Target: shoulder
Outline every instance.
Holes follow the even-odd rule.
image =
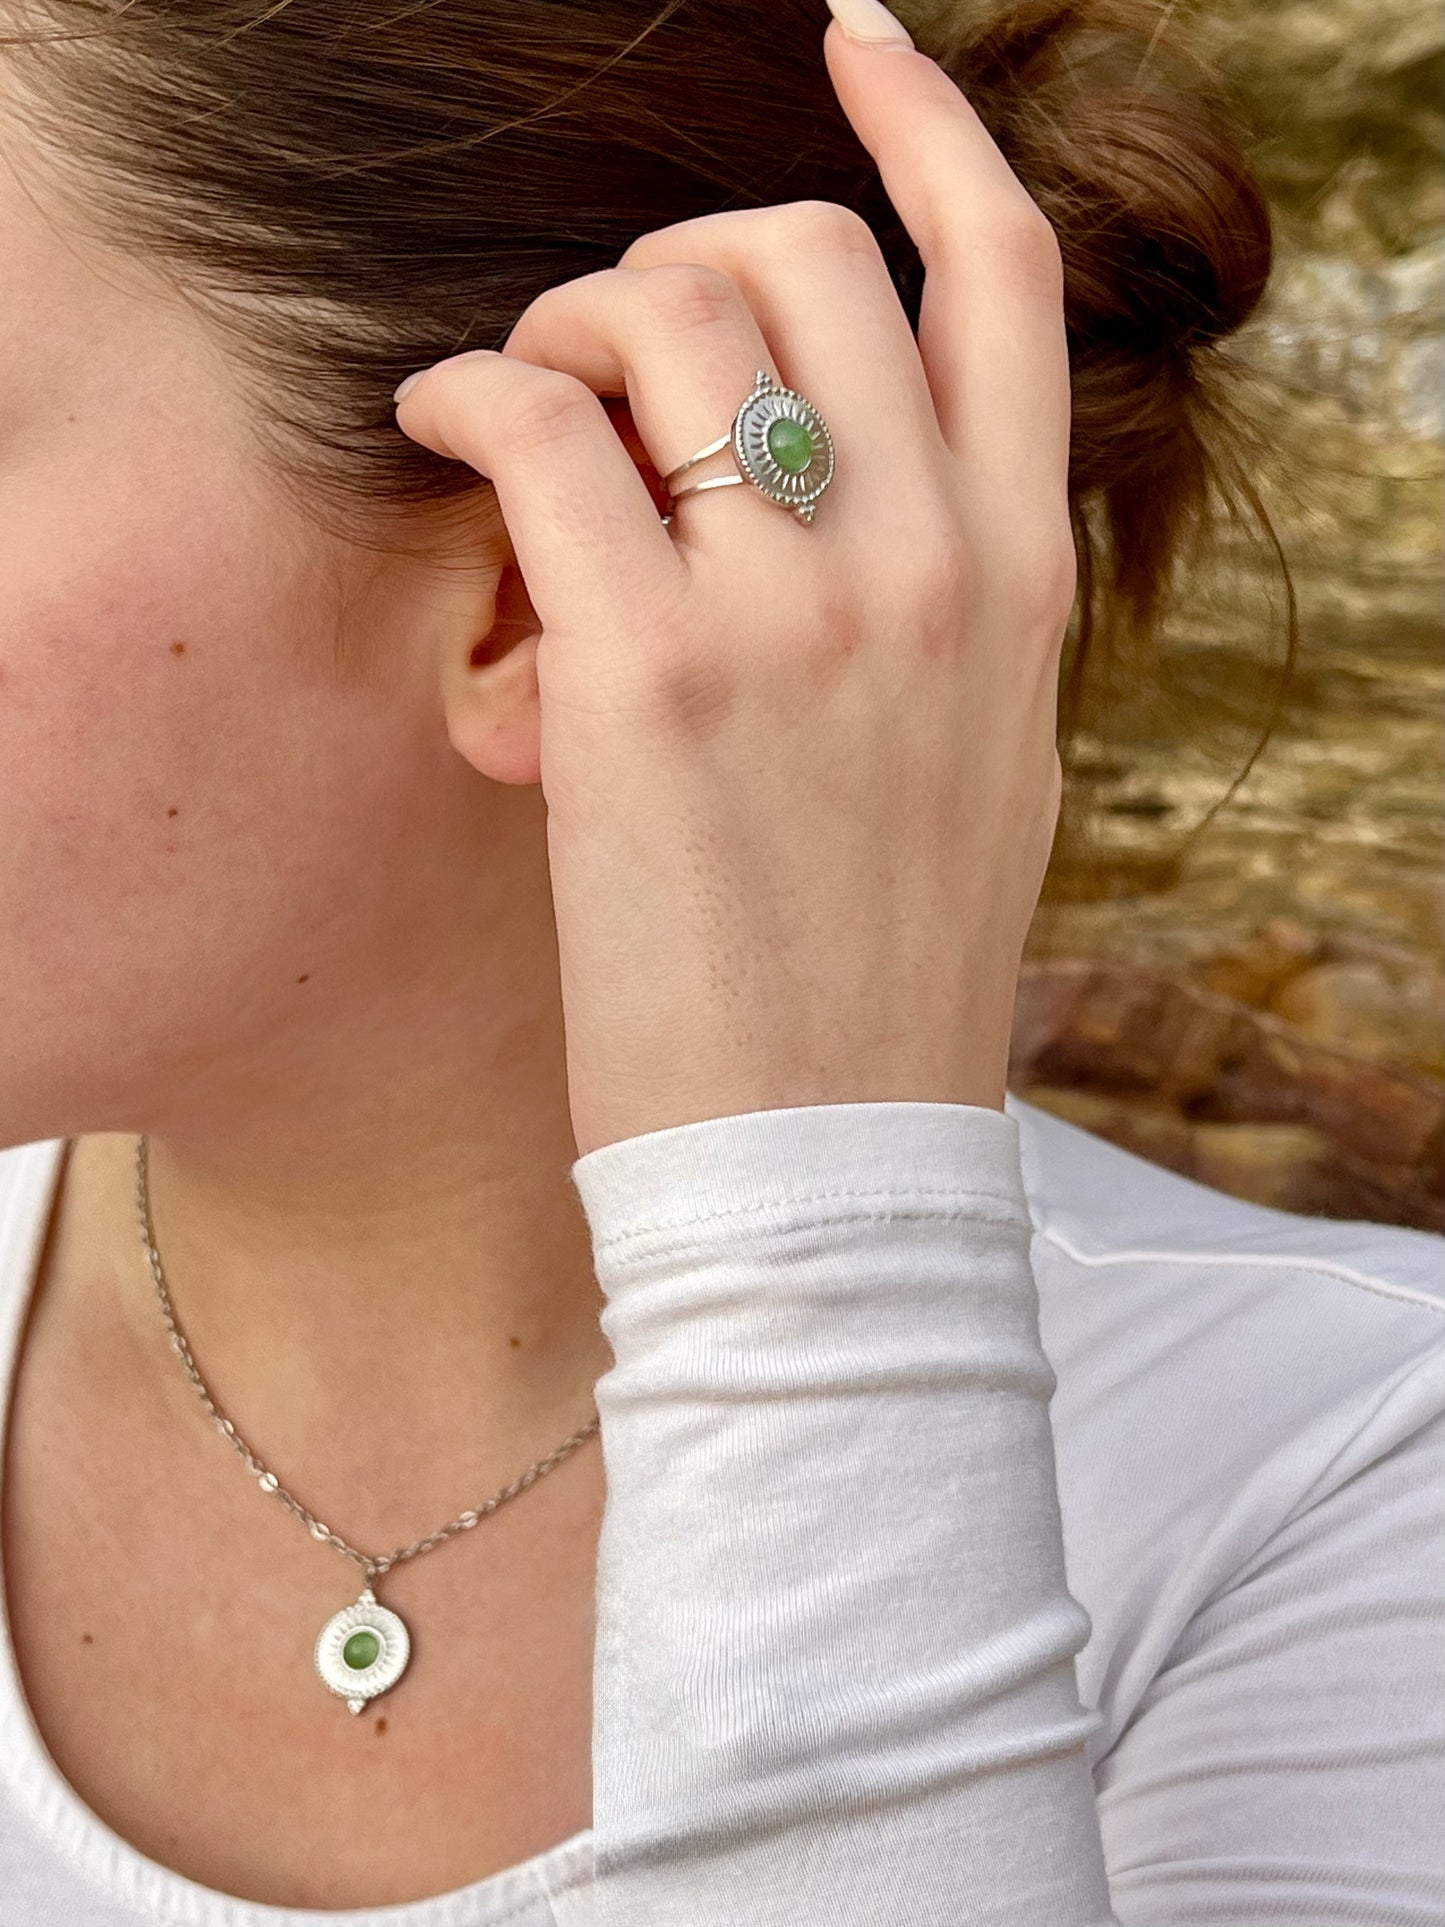
[[[1096,1633],[1080,1663],[1081,1686],[1098,1704],[1132,1673],[1149,1677],[1196,1614],[1334,1492],[1389,1462],[1411,1465],[1421,1511],[1436,1505],[1445,1414],[1445,1237],[1401,1227],[1307,1217],[1251,1204],[1179,1176],[1011,1097],[1032,1218],[1041,1336],[1059,1382],[1051,1405],[1071,1589],[1090,1613]],[[1113,1706],[1111,1728],[1129,1709]]]
[[[1398,1303],[1412,1302],[1445,1320],[1445,1239],[1433,1233],[1371,1222],[1305,1216],[1236,1199],[1124,1150],[1009,1094],[1006,1108],[1018,1123],[1025,1176],[1035,1220],[1053,1248],[1081,1268],[1135,1261],[1232,1263],[1279,1260],[1285,1270],[1314,1270],[1367,1289],[1376,1288]]]
[[[1169,1171],[1010,1096],[1006,1107],[1019,1125],[1021,1162],[1035,1233],[1034,1255],[1043,1312],[1061,1352],[1087,1346],[1128,1309],[1133,1350],[1153,1342],[1233,1344],[1241,1327],[1276,1330],[1280,1342],[1316,1358],[1343,1342],[1370,1341],[1375,1356],[1436,1358],[1445,1344],[1445,1237],[1406,1227],[1304,1216],[1240,1200]]]

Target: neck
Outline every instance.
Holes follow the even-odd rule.
[[[569,1118],[554,929],[543,857],[535,850],[514,865],[493,858],[473,917],[450,912],[426,930],[404,915],[407,942],[369,953],[370,971],[322,980],[305,1014],[217,1055],[195,1087],[171,1090],[146,1128],[152,1220],[167,1289],[200,1371],[224,1412],[278,1474],[312,1472],[329,1457],[371,1481],[380,1515],[357,1526],[406,1536],[478,1499],[551,1449],[591,1417],[594,1382],[609,1365],[586,1224],[569,1173],[577,1152]],[[135,1212],[135,1134],[106,1133],[75,1144],[67,1184],[68,1272],[82,1294],[106,1293],[134,1346],[195,1405],[195,1425],[209,1424],[168,1343]]]

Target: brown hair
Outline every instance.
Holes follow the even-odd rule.
[[[500,347],[522,310],[542,289],[612,263],[637,235],[705,212],[812,197],[843,202],[869,221],[915,324],[923,277],[917,253],[835,98],[822,61],[825,0],[369,0],[5,0],[20,107],[75,206],[107,243],[136,249],[222,334],[253,397],[261,443],[304,510],[361,541],[411,508],[472,500],[488,485],[400,434],[390,395],[401,375],[469,347]],[[1173,0],[901,0],[918,41],[958,82],[1057,233],[1063,252],[1073,389],[1071,495],[1081,581],[1059,700],[1065,748],[1096,630],[1112,653],[1142,661],[1173,582],[1219,502],[1254,519],[1280,553],[1256,490],[1238,367],[1220,348],[1258,306],[1271,266],[1271,221],[1219,74],[1172,26]],[[1289,589],[1289,661],[1297,638]]]

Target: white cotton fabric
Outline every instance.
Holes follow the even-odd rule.
[[[0,1922],[5,1927],[301,1927],[822,1927],[1338,1927],[1442,1927],[1445,1907],[1445,1239],[1399,1228],[1300,1217],[1240,1202],[1161,1170],[1010,1096],[1005,1109],[890,1101],[757,1112],[654,1132],[591,1152],[571,1169],[590,1228],[614,1364],[596,1384],[608,1492],[598,1553],[592,1828],[472,1886],[408,1905],[334,1911],[267,1907],[215,1892],[148,1858],[108,1828],[60,1775],[29,1714],[0,1612]],[[16,1346],[53,1203],[62,1142],[0,1151],[0,1384],[7,1413]]]

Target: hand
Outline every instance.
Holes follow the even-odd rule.
[[[1058,241],[963,95],[927,55],[857,46],[830,23],[823,46],[834,89],[920,251],[927,277],[916,341],[867,224],[843,206],[817,201],[712,215],[644,235],[610,268],[548,290],[528,307],[501,352],[469,351],[429,368],[399,406],[405,433],[491,478],[537,622],[538,749],[559,949],[571,1112],[579,1154],[636,1134],[749,1110],[871,1100],[924,1100],[1002,1107],[1020,956],[1052,847],[1061,787],[1055,737],[1058,660],[1077,581],[1066,489],[1070,399]],[[833,434],[837,470],[809,526],[744,484],[686,498],[667,527],[600,397],[626,394],[639,440],[660,476],[725,431],[762,368],[820,408]],[[685,479],[736,472],[724,452]]]

